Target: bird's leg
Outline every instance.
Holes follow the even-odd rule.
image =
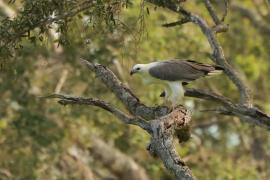
[[[169,86],[171,90],[171,92],[172,92],[170,97],[169,98],[169,99],[171,103],[171,107],[173,111],[180,103],[184,95],[184,90],[182,84],[183,83],[177,82],[171,82],[170,84],[169,82]]]

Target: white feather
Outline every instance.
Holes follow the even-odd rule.
[[[179,104],[179,103],[182,99],[184,96],[184,89],[181,82],[176,81],[174,82],[168,82],[169,89],[169,93],[168,96],[165,96],[169,102],[171,102],[173,107],[174,107]]]
[[[211,76],[218,75],[222,73],[224,71],[220,70],[215,70],[210,72],[206,75]]]

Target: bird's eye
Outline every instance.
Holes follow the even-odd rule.
[[[136,67],[136,70],[140,70],[139,66],[137,69]]]

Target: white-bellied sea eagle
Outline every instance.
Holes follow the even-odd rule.
[[[147,64],[137,64],[133,66],[130,72],[130,75],[137,74],[141,74],[144,82],[147,83],[160,83],[165,85],[165,103],[171,105],[174,107],[178,105],[181,101],[181,100],[184,95],[184,91],[182,83],[187,83],[195,80],[202,77],[220,74],[224,69],[220,66],[200,63],[192,60],[183,60],[175,59],[173,60],[169,60],[152,62]]]

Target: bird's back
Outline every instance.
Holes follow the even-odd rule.
[[[222,67],[213,65],[200,63],[192,60],[180,60],[176,59],[174,60],[162,61],[158,63],[154,66],[149,69],[149,74],[154,77],[162,80],[171,81],[192,81],[204,76],[213,74],[222,71],[223,69]]]

